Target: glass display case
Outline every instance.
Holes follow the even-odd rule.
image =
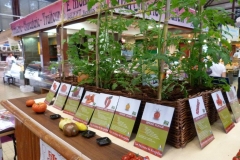
[[[58,62],[49,62],[51,63],[47,66],[41,67],[41,62],[39,61],[32,61],[26,68],[25,73],[24,75],[26,79],[29,79],[29,84],[35,88],[43,88],[50,89],[51,86],[53,81],[58,77],[59,77],[59,73],[60,71],[57,67],[58,65],[59,67]],[[65,65],[64,71],[65,75],[68,75],[69,73],[69,65]],[[56,67],[53,67],[54,66]]]

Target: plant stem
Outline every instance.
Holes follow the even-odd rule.
[[[165,15],[164,23],[163,32],[163,40],[162,53],[160,54],[165,54],[167,49],[167,39],[168,27],[168,23],[170,16],[170,6],[171,0],[166,0]],[[163,81],[164,73],[164,61],[162,60],[161,59],[160,66],[159,82],[158,91],[158,99],[161,100],[162,98],[162,94],[161,96],[162,90]]]
[[[63,43],[63,32],[64,18],[64,2],[62,2],[62,6],[61,21],[61,39],[60,37],[61,41],[61,48],[60,53],[61,51],[60,55],[61,53],[62,66],[61,64],[62,68],[61,67],[62,76],[63,80],[65,80],[64,69],[65,68],[64,63],[63,47],[64,44]]]
[[[99,8],[97,21],[97,25],[96,38],[96,47],[95,45],[96,55],[95,53],[96,57],[96,81],[95,79],[96,83],[96,87],[99,87],[99,60],[100,62],[99,57],[99,36],[101,21],[100,23],[101,15],[101,4],[99,1]]]

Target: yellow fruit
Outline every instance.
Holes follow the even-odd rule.
[[[63,119],[61,119],[59,123],[59,128],[62,129],[63,129],[64,125],[68,123],[71,123],[73,121],[71,119],[65,118]]]
[[[88,129],[87,125],[84,124],[79,122],[75,122],[75,123],[80,131],[86,131]]]

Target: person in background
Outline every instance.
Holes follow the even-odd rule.
[[[234,54],[233,57],[240,58],[240,52],[238,48],[237,50]]]
[[[226,77],[226,68],[223,64],[222,60],[220,58],[220,62],[218,63],[216,63],[212,62],[212,66],[210,68],[212,72],[209,76],[216,77]]]
[[[12,63],[15,63],[16,61],[16,60],[12,53],[9,53],[6,59],[7,65],[8,65],[8,69],[11,69]]]

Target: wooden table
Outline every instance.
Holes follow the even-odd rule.
[[[64,136],[62,131],[60,130],[58,126],[60,119],[52,120],[48,117],[53,113],[48,110],[43,114],[37,114],[33,112],[31,108],[25,106],[25,101],[27,100],[31,97],[26,97],[22,98],[12,99],[5,101],[3,101],[0,103],[16,117],[15,135],[17,142],[17,146],[18,160],[40,160],[40,147],[39,143],[40,139],[41,139],[62,155],[64,157],[68,160],[80,160],[84,159],[101,160],[120,160],[123,155],[130,151],[117,145],[113,143],[107,146],[100,146],[96,143],[96,139],[100,137],[97,134],[94,138],[87,139],[79,135],[75,137],[68,137]],[[30,98],[32,99],[37,99],[45,97],[47,95],[38,95]]]

